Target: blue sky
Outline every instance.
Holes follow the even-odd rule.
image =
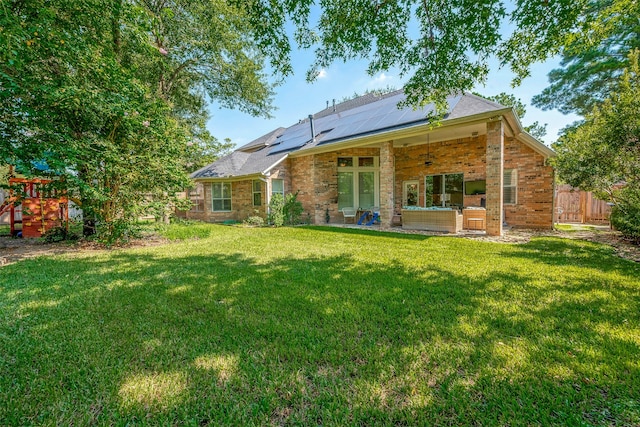
[[[363,60],[344,63],[337,63],[324,70],[315,82],[307,83],[305,79],[307,70],[313,59],[312,52],[304,51],[293,51],[292,56],[294,75],[288,77],[283,84],[277,87],[274,103],[277,109],[273,114],[273,119],[256,118],[236,110],[222,109],[215,104],[210,107],[211,118],[207,127],[217,139],[229,138],[236,146],[240,146],[271,131],[279,126],[287,127],[326,107],[326,102],[339,101],[355,92],[362,94],[368,89],[384,88],[388,86],[401,88],[404,82],[394,70],[370,77],[366,72],[367,62]],[[512,93],[527,105],[527,113],[522,121],[525,126],[537,120],[542,124],[547,123],[547,134],[543,141],[548,145],[556,140],[558,133],[561,129],[579,118],[575,115],[564,115],[557,111],[543,111],[531,106],[531,98],[542,91],[548,84],[547,75],[550,70],[558,66],[559,58],[555,58],[543,63],[537,64],[532,68],[531,77],[525,79],[519,87],[511,88],[512,75],[508,69],[499,69],[494,63],[486,85],[476,87],[474,91],[489,96],[503,92]]]

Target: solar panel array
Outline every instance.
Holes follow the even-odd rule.
[[[276,139],[270,152],[270,154],[292,150],[300,147],[311,141],[311,131],[309,122],[305,120],[285,130],[283,134]]]
[[[433,103],[415,110],[409,107],[398,109],[397,104],[404,99],[404,94],[399,94],[378,100],[352,109],[322,117],[314,120],[314,127],[317,135],[324,132],[324,138],[318,143],[322,144],[383,130],[390,129],[424,121],[426,122],[429,115],[435,111]],[[311,133],[309,121],[305,120],[287,129],[276,141],[271,149],[270,154],[287,151],[299,148],[311,142]],[[461,96],[447,98],[450,112],[462,97]]]

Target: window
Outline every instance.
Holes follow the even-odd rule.
[[[428,207],[432,206],[463,207],[463,174],[448,174],[425,176],[425,206]]]
[[[262,204],[262,182],[259,180],[254,180],[253,183],[253,206],[261,206]]]
[[[402,206],[418,206],[419,194],[419,185],[418,181],[405,181],[403,184],[403,201]]]
[[[373,167],[374,165],[374,158],[372,157],[359,157],[358,160],[358,166],[361,167]]]
[[[503,204],[517,204],[517,169],[511,169],[509,170],[504,170],[503,181]]]
[[[217,183],[211,183],[212,197],[212,211],[231,211],[231,183],[227,182],[221,182]]]
[[[272,179],[271,183],[272,185],[272,195],[275,194],[280,194],[284,196],[284,180],[282,179]]]
[[[341,167],[352,167],[353,165],[353,158],[351,157],[339,157],[338,160],[338,166]]]
[[[202,183],[197,183],[195,187],[189,190],[189,197],[192,204],[190,210],[192,212],[204,212],[204,187]]]
[[[366,209],[379,205],[379,180],[378,157],[368,156],[370,157],[338,157],[338,208],[352,207]]]
[[[345,207],[356,207],[354,201],[354,193],[353,172],[338,172],[338,208],[341,209]]]

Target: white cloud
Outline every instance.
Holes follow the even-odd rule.
[[[380,75],[373,78],[370,82],[371,85],[376,86],[381,86],[386,85],[390,83],[390,81],[394,80],[394,77],[386,74],[385,73],[381,73]]]
[[[318,73],[317,77],[318,79],[322,79],[327,77],[327,73],[326,69],[322,68]]]

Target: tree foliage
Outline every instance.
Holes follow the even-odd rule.
[[[550,85],[533,98],[533,105],[546,109],[557,109],[564,113],[573,112],[583,116],[591,111],[596,104],[603,101],[615,89],[624,68],[628,67],[628,56],[629,52],[640,47],[640,2],[622,2],[597,0],[590,4],[591,14],[597,18],[596,25],[601,26],[603,35],[590,42],[578,37],[572,40],[561,52],[563,57],[560,68],[552,70],[548,75]]]
[[[207,100],[215,99],[223,105],[235,107],[253,114],[269,115],[272,89],[265,75],[263,59],[256,48],[242,10],[221,2],[147,0],[143,1],[111,0],[89,0],[78,2],[33,0],[28,2],[16,0],[3,2],[0,14],[0,81],[0,160],[16,165],[25,176],[46,174],[62,177],[71,194],[81,200],[85,217],[95,219],[102,233],[110,238],[126,234],[128,226],[148,205],[171,202],[172,194],[188,185],[186,171],[228,149],[229,143],[221,144],[205,129]],[[45,171],[35,168],[35,161],[49,166]]]
[[[627,224],[625,228],[628,234],[635,234],[635,238],[640,238],[640,158],[640,82],[639,51],[635,50],[629,56],[629,66],[623,73],[616,85],[618,89],[586,115],[584,122],[576,125],[564,134],[554,146],[558,156],[555,162],[561,179],[575,187],[594,192],[601,198],[609,200],[615,204],[612,221]]]
[[[335,61],[362,58],[369,60],[368,72],[372,74],[393,68],[409,78],[405,88],[408,105],[434,101],[443,112],[447,94],[471,89],[486,79],[493,55],[517,73],[516,81],[528,75],[530,65],[557,53],[575,55],[608,44],[630,21],[629,12],[637,19],[637,0],[583,0],[561,1],[517,0],[513,6],[502,0],[403,0],[399,1],[325,0],[276,1],[268,0],[2,0],[0,12],[0,161],[20,165],[24,174],[42,174],[32,166],[46,159],[50,174],[61,176],[81,200],[86,213],[113,234],[112,224],[126,225],[148,201],[168,201],[174,190],[186,184],[185,170],[195,149],[224,150],[205,129],[207,103],[212,101],[256,115],[270,115],[273,94],[267,71],[278,81],[293,71],[289,59],[293,44],[315,50],[316,58],[309,71],[309,79]],[[509,35],[501,32],[507,20],[514,29]]]
[[[410,77],[405,88],[409,104],[420,104],[436,100],[441,109],[449,93],[468,90],[485,81],[489,70],[489,60],[495,55],[502,65],[510,67],[516,74],[516,83],[529,75],[530,65],[569,49],[575,53],[600,45],[628,23],[627,13],[638,8],[636,0],[584,0],[558,1],[518,0],[513,3],[499,0],[440,0],[364,1],[360,0],[320,1],[308,0],[275,2],[268,0],[234,0],[234,4],[243,4],[253,27],[258,28],[258,45],[273,53],[272,68],[286,72],[290,71],[290,64],[282,57],[291,51],[289,35],[284,26],[288,19],[295,27],[293,38],[300,47],[315,49],[316,59],[308,73],[308,79],[313,80],[321,70],[336,61],[363,59],[369,60],[368,73],[373,74],[395,68],[404,76]],[[514,28],[510,34],[503,33],[504,28]]]

